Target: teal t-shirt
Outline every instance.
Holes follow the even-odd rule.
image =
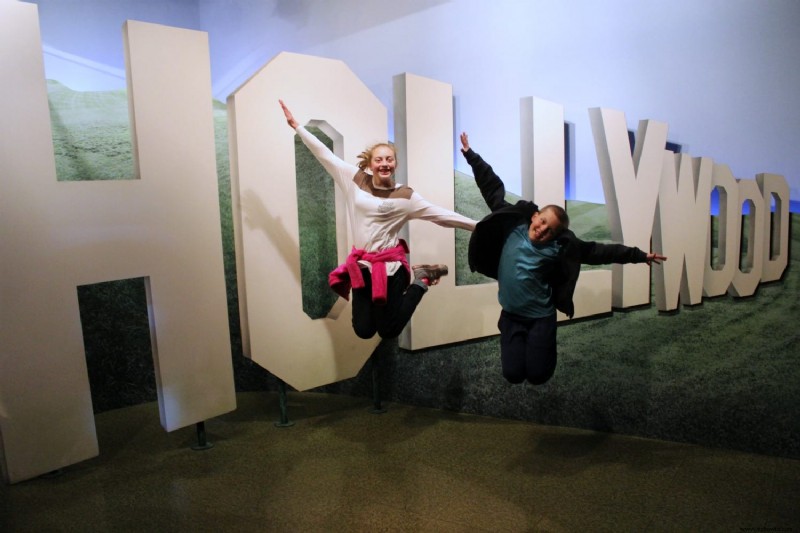
[[[508,312],[530,318],[538,318],[552,315],[555,311],[555,305],[551,302],[552,288],[545,280],[547,275],[555,265],[560,247],[555,240],[544,243],[533,243],[528,236],[528,226],[523,224],[511,231],[504,244],[498,268],[498,280],[499,288],[498,297],[501,307]]]

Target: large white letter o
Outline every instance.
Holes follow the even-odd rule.
[[[387,138],[387,111],[380,102],[342,61],[281,52],[228,98],[232,196],[242,336],[245,355],[298,390],[305,390],[355,376],[378,344],[379,338],[360,340],[352,330],[350,305],[340,298],[327,318],[313,320],[303,312],[300,272],[299,232],[293,132],[287,125],[278,101],[283,98],[301,124],[314,119],[324,121],[334,130],[334,151],[341,157],[355,164],[357,155],[368,145]],[[337,233],[339,260],[343,262],[349,249],[343,205],[337,192]]]

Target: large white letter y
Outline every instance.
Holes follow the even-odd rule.
[[[640,121],[633,157],[631,155],[624,112],[594,107],[589,110],[598,160],[608,211],[612,240],[649,251],[663,158],[663,152],[666,142],[667,124],[653,121]],[[649,269],[638,265],[616,265],[612,266],[613,276],[612,306],[622,308],[646,304],[650,302]]]

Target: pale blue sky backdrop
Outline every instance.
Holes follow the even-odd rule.
[[[458,132],[468,130],[474,148],[493,164],[512,192],[520,192],[519,100],[534,95],[562,104],[575,136],[570,198],[605,204],[588,114],[591,107],[606,107],[625,111],[629,129],[636,131],[639,120],[652,119],[669,123],[669,141],[680,145],[684,152],[729,165],[737,178],[754,179],[758,172],[782,173],[789,183],[793,202],[800,200],[800,12],[797,0],[385,0],[51,0],[38,0],[45,53],[46,75],[80,91],[125,88],[122,22],[132,19],[206,31],[209,35],[214,97],[224,102],[227,96],[276,54],[287,51],[343,60],[385,105],[392,120],[392,78],[404,71],[452,84],[455,104],[454,168],[468,170],[455,148]]]

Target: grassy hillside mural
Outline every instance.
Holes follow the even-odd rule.
[[[509,385],[501,377],[497,336],[415,352],[400,350],[395,342],[384,342],[375,353],[383,400],[479,414],[703,444],[790,457],[800,457],[800,349],[797,259],[793,257],[782,281],[761,286],[755,296],[746,299],[718,298],[673,314],[660,314],[654,307],[615,313],[610,317],[562,324],[559,329],[559,365],[552,380],[543,386]],[[132,279],[79,287],[80,306],[94,406],[97,412],[156,399],[143,280]],[[125,91],[79,93],[53,81],[48,83],[58,179],[132,179],[134,175]],[[301,248],[304,307],[310,315],[323,313],[333,298],[323,282],[335,258],[331,229],[331,184],[323,170],[298,145],[298,192],[301,202]],[[219,190],[235,381],[238,390],[275,389],[276,378],[242,356],[239,332],[225,105],[215,102]],[[567,202],[574,230],[582,239],[609,240],[605,205]],[[487,212],[471,177],[456,173],[456,209],[477,219]],[[328,392],[372,396],[372,377],[369,363],[356,378],[322,388]],[[488,280],[469,272],[466,263],[467,231],[456,230],[457,284],[482,283]],[[800,220],[793,214],[790,249],[797,250]]]

